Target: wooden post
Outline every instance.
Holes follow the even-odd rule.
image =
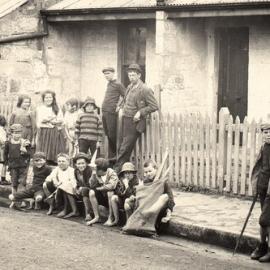
[[[229,115],[229,109],[224,107],[220,109],[219,116],[219,135],[218,154],[218,187],[220,192],[224,191],[223,190],[224,184],[224,177],[226,169],[226,156],[227,150],[226,129],[226,125],[228,121]]]

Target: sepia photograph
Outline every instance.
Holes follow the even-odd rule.
[[[236,270],[269,270],[270,262],[270,0],[0,0],[0,270]]]

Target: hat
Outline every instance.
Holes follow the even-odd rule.
[[[85,108],[87,106],[85,105],[92,104],[97,108],[98,108],[95,102],[95,99],[90,97],[87,97],[83,105],[82,104],[82,108]]]
[[[133,172],[137,172],[137,170],[136,170],[134,165],[130,162],[127,162],[123,164],[122,169],[119,174],[119,175],[125,172],[129,171]]]
[[[115,72],[115,69],[112,67],[106,67],[102,69],[102,73],[109,72]]]
[[[129,71],[136,71],[140,73],[141,75],[142,72],[141,67],[137,64],[136,63],[134,64],[129,65],[128,69],[126,70]]]
[[[11,124],[10,131],[13,132],[22,132],[22,125],[20,124],[13,124],[12,126]]]
[[[80,152],[77,154],[76,155],[73,159],[73,162],[76,163],[78,159],[84,159],[88,164],[90,161],[90,156],[88,154],[81,152]]]
[[[35,154],[34,152],[33,158],[34,160],[45,159],[46,161],[46,156],[44,152],[36,152]]]
[[[261,131],[270,129],[270,123],[264,123],[260,125],[260,127]]]

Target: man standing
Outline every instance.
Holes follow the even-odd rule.
[[[108,139],[108,159],[112,160],[116,158],[117,146],[117,120],[118,116],[117,111],[117,107],[119,100],[120,96],[124,97],[125,93],[125,87],[121,83],[114,79],[115,71],[113,67],[107,67],[102,70],[105,77],[108,82],[106,91],[102,106],[102,119],[104,131]]]
[[[146,116],[153,112],[157,111],[159,109],[153,91],[146,86],[141,80],[141,76],[142,70],[138,64],[131,64],[128,69],[128,75],[130,82],[130,84],[127,89],[126,94],[123,101],[123,112],[122,127],[123,135],[122,141],[120,145],[117,161],[114,168],[118,171],[124,163],[129,161],[132,152],[137,140],[141,133],[145,132],[146,126]]]

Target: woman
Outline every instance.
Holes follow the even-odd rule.
[[[42,100],[43,104],[37,107],[36,112],[36,123],[38,131],[37,134],[37,151],[45,153],[47,160],[48,164],[55,165],[57,162],[57,155],[60,153],[66,152],[63,124],[63,115],[57,104],[55,94],[53,91],[47,90],[42,95]]]

